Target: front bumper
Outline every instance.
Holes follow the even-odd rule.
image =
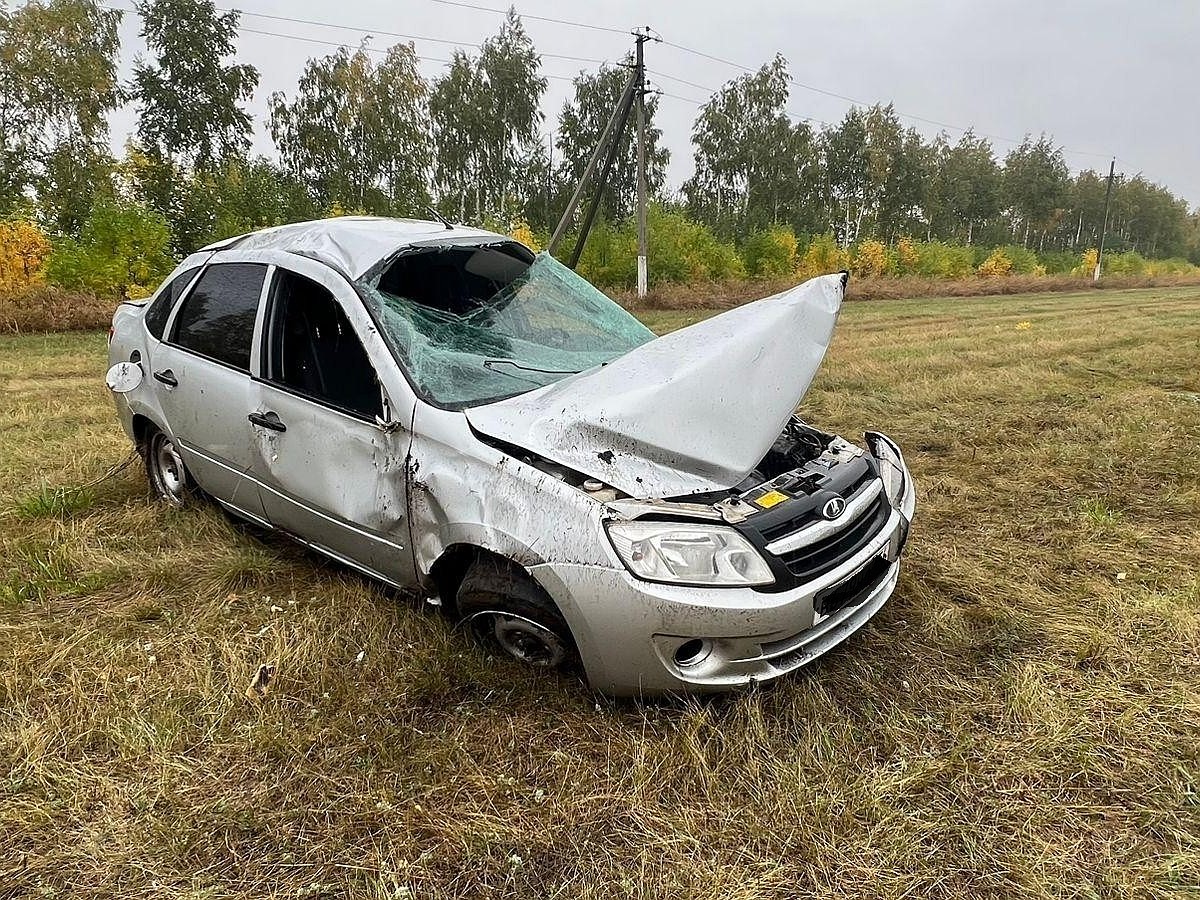
[[[623,569],[564,563],[545,563],[529,569],[567,615],[592,687],[615,696],[721,691],[779,677],[815,659],[854,633],[881,608],[894,591],[898,578],[899,558],[908,534],[914,503],[910,482],[909,495],[874,538],[845,563],[799,587],[775,594],[746,588],[719,589],[650,583],[636,578]],[[707,642],[708,651],[703,659],[685,667],[675,663],[675,652],[683,643],[697,639]],[[841,606],[823,618],[815,611],[817,601],[840,589],[850,593],[839,597]]]

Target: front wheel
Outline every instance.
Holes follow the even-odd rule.
[[[155,428],[147,434],[143,449],[146,471],[152,495],[157,499],[173,507],[181,507],[187,499],[189,492],[189,477],[181,455],[175,442],[163,432]]]
[[[532,667],[546,669],[570,668],[578,662],[578,653],[566,622],[551,599],[528,575],[510,563],[485,557],[473,562],[457,592],[457,607],[462,619],[483,643],[506,657]]]

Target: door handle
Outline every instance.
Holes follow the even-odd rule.
[[[160,382],[170,388],[177,387],[179,382],[170,368],[164,370],[154,372],[153,377]]]
[[[281,421],[276,413],[272,411],[264,413],[252,413],[248,415],[248,420],[253,424],[271,430],[279,432],[286,432],[286,425]]]

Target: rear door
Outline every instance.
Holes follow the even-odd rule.
[[[409,584],[413,577],[406,497],[406,466],[411,418],[395,423],[379,378],[381,368],[393,365],[363,306],[348,284],[325,266],[301,259],[275,268],[264,320],[260,371],[254,385],[251,413],[255,447],[255,474],[268,521],[334,557],[397,584]]]
[[[154,349],[150,375],[168,427],[180,447],[185,463],[201,488],[226,505],[253,518],[264,518],[258,490],[246,476],[252,461],[249,421],[252,353],[260,307],[267,279],[268,266],[260,263],[214,263],[205,267],[170,319],[165,342]]]

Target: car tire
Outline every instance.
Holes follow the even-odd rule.
[[[529,575],[511,563],[491,557],[479,557],[471,564],[458,589],[456,603],[460,619],[485,645],[500,655],[532,667],[546,669],[571,669],[578,665],[579,657],[569,627],[554,603]]]
[[[176,508],[183,506],[192,494],[192,481],[173,438],[152,425],[145,434],[141,449],[151,493],[154,499]]]

